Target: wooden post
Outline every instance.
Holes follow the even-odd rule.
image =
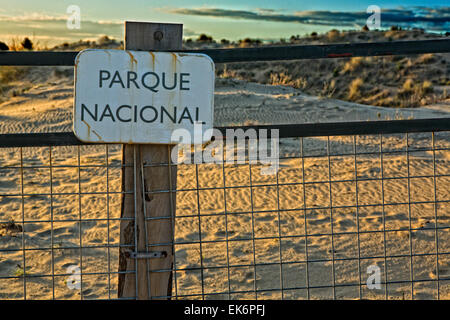
[[[135,191],[130,194],[123,194],[121,218],[129,218],[133,220],[122,220],[120,227],[119,271],[131,271],[136,273],[119,274],[118,285],[118,298],[152,299],[156,296],[171,296],[172,288],[173,249],[174,221],[176,202],[176,196],[172,190],[176,190],[176,181],[177,173],[176,166],[158,165],[164,163],[170,163],[171,146],[162,144],[156,145],[140,145],[124,144],[123,149],[122,191]],[[182,46],[182,24],[149,23],[141,22],[125,22],[125,50],[163,51],[167,50],[180,50]],[[151,244],[165,244],[157,246],[149,246],[147,251],[156,252],[163,252],[163,256],[158,258],[134,258],[130,256],[130,252],[147,252],[146,243]],[[149,191],[171,190],[167,192],[148,194]],[[152,270],[169,270],[164,272],[148,273]],[[150,218],[164,217],[161,219],[153,219],[146,222],[145,217]],[[125,245],[132,247],[121,247]]]

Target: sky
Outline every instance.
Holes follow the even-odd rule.
[[[242,39],[246,37],[257,38],[264,40],[276,40],[282,38],[288,38],[292,35],[305,35],[315,31],[320,33],[333,29],[360,29],[372,13],[365,12],[370,5],[377,5],[381,10],[381,28],[388,28],[392,25],[399,25],[405,27],[421,27],[433,32],[443,32],[450,31],[450,0],[444,0],[369,0],[307,0],[279,0],[275,1],[259,0],[212,0],[206,1],[194,0],[70,0],[0,0],[0,40],[7,43],[28,37],[43,46],[50,46],[64,42],[73,42],[82,39],[94,40],[104,35],[123,40],[123,22],[127,20],[176,23],[182,23],[184,27],[184,38],[195,38],[203,32],[218,40],[225,38],[232,40]],[[73,11],[67,11],[70,5],[75,5],[80,11],[79,28],[75,28]],[[68,18],[71,23],[67,25]]]

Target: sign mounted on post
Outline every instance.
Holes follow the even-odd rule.
[[[208,56],[201,54],[87,49],[78,54],[75,61],[75,92],[73,128],[75,134],[81,141],[88,142],[156,144],[170,144],[178,141],[171,141],[172,131],[181,128],[186,129],[194,135],[194,124],[202,124],[202,132],[213,127],[214,77],[214,63]]]

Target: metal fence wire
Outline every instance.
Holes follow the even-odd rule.
[[[280,125],[280,149],[279,170],[273,175],[261,175],[263,165],[248,160],[238,163],[178,164],[176,190],[156,190],[145,194],[149,197],[167,193],[177,198],[171,219],[174,229],[174,265],[170,270],[154,268],[146,270],[149,274],[172,271],[172,290],[165,296],[151,298],[199,299],[450,299],[450,230],[449,189],[450,134],[449,119],[435,119],[292,125]],[[134,270],[122,270],[119,265],[119,249],[134,250],[138,244],[132,240],[126,244],[120,243],[120,225],[131,218],[121,218],[122,196],[136,193],[136,189],[122,190],[122,145],[84,145],[71,132],[43,134],[1,134],[0,142],[0,299],[115,299],[119,296],[118,277],[138,275]],[[215,63],[388,55],[450,52],[450,40],[438,40],[230,49],[208,49],[199,51],[212,57]],[[1,52],[0,65],[74,65],[75,52]],[[172,168],[168,163],[146,163],[146,167],[162,166]],[[159,245],[146,243],[147,250]],[[134,158],[133,172],[139,171]]]
[[[175,233],[172,299],[450,299],[450,293],[450,131],[410,133],[300,137],[281,139],[279,170],[273,175],[260,174],[263,165],[246,160],[243,164],[211,163],[177,165],[177,190],[158,190],[176,195],[176,214],[173,219]],[[122,145],[78,145],[61,146],[0,148],[0,299],[116,299],[118,295],[121,196],[135,190],[121,190]],[[165,163],[145,166],[170,166]],[[154,269],[147,272],[168,272]]]

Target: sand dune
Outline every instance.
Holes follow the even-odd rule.
[[[174,293],[201,299],[203,281],[204,294],[215,293],[208,298],[227,299],[229,290],[243,292],[231,294],[230,298],[255,298],[254,289],[260,290],[256,298],[291,299],[307,298],[308,290],[296,288],[342,285],[335,290],[336,298],[359,299],[359,286],[349,285],[367,281],[367,266],[376,265],[382,269],[382,280],[397,282],[388,286],[387,295],[393,299],[411,298],[410,276],[421,281],[414,284],[415,299],[436,299],[437,262],[440,278],[450,277],[450,259],[448,255],[450,240],[449,229],[435,229],[450,226],[450,210],[447,202],[441,202],[435,209],[431,201],[449,201],[450,151],[400,153],[384,154],[382,164],[379,155],[380,136],[330,137],[330,164],[327,156],[327,138],[304,138],[303,144],[305,159],[300,158],[300,139],[285,139],[280,142],[280,154],[288,159],[281,160],[278,176],[260,175],[260,166],[203,164],[198,166],[198,185],[202,188],[216,188],[196,192],[195,165],[179,165],[177,183],[180,190],[177,194],[176,247],[176,268],[196,270],[177,271]],[[82,294],[84,299],[117,298],[117,275],[98,274],[118,271],[118,248],[104,249],[105,244],[118,245],[120,205],[120,146],[108,146],[108,174],[104,167],[106,146],[84,146],[80,148],[82,169],[78,171],[78,147],[52,147],[52,184],[49,183],[49,148],[23,148],[24,165],[44,168],[26,168],[23,172],[24,190],[23,209],[21,193],[20,152],[18,148],[0,150],[0,248],[7,251],[0,251],[0,277],[17,276],[13,279],[0,279],[0,295],[2,299],[23,298],[24,285],[22,240],[30,251],[26,251],[26,293],[28,299],[80,299],[80,291],[67,288],[67,268],[72,265],[81,266],[84,274]],[[215,125],[324,122],[335,121],[448,117],[446,108],[395,109],[367,106],[309,96],[296,89],[278,86],[268,86],[235,80],[217,79],[215,98]],[[71,79],[55,77],[0,105],[0,133],[71,131],[72,121],[72,83]],[[383,151],[405,151],[406,137],[398,134],[383,137]],[[430,147],[432,142],[430,132],[408,135],[409,150]],[[310,289],[310,297],[316,299],[333,298],[333,288]],[[385,288],[372,290],[362,286],[362,298],[385,298]],[[434,142],[437,147],[450,148],[449,133],[436,133]],[[450,299],[450,281],[440,281],[440,298]],[[421,176],[409,179],[387,179],[381,185],[381,174],[386,178]],[[435,236],[439,239],[439,258],[436,262]],[[375,152],[367,155],[352,156],[353,148],[360,152]],[[105,194],[107,178],[109,183],[109,198]],[[22,224],[22,210],[28,223]],[[434,172],[444,177],[431,178]],[[224,175],[228,189],[223,190]],[[79,188],[85,194],[78,199]],[[408,205],[408,200],[421,203]],[[203,265],[203,273],[195,268]],[[53,217],[53,225],[46,221]],[[80,244],[84,247],[80,258]],[[6,223],[15,220],[14,226]],[[410,257],[411,252],[420,256]]]

